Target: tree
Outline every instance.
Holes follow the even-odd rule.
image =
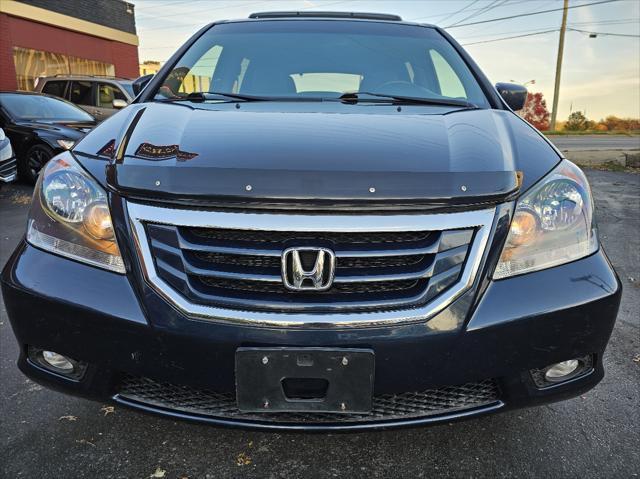
[[[593,128],[594,125],[593,122],[587,119],[583,112],[577,111],[570,114],[567,121],[564,126],[564,130],[575,131],[584,131]]]
[[[525,105],[519,113],[522,118],[523,118],[539,130],[548,130],[549,126],[549,120],[550,114],[547,108],[546,102],[543,97],[543,93],[528,93]]]
[[[604,125],[606,129],[611,131],[616,130],[620,130],[629,131],[636,130],[640,129],[640,120],[636,119],[628,118],[621,118],[611,115],[604,118],[606,119],[600,121],[600,124]]]

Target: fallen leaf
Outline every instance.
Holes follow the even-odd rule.
[[[154,473],[150,475],[150,478],[154,479],[159,478],[164,478],[166,474],[166,470],[164,470],[159,467],[157,467]]]
[[[238,455],[236,459],[236,464],[239,466],[246,466],[251,464],[251,459],[248,455],[243,452],[239,454]]]
[[[634,358],[633,357],[633,362],[638,363],[640,363],[640,354],[636,354]]]
[[[12,198],[11,199],[12,203],[15,204],[27,205],[31,203],[31,196],[23,194],[14,194]]]
[[[107,415],[115,412],[115,410],[114,406],[105,406],[100,409],[101,412],[104,412],[104,416],[108,416]]]
[[[77,443],[83,444],[87,444],[93,447],[96,447],[95,444],[89,441],[84,439],[79,439],[81,440],[76,440]]]
[[[59,418],[59,422],[61,420],[66,420],[72,422],[77,420],[77,417],[72,415],[68,415],[64,416],[62,416]]]

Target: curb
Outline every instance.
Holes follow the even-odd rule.
[[[610,163],[614,163],[626,167],[640,167],[640,150],[561,150],[562,154],[568,159],[581,166],[598,166]]]

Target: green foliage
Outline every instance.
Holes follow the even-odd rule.
[[[587,119],[583,112],[577,111],[570,114],[567,121],[564,126],[564,129],[570,131],[583,131],[591,129],[596,125],[592,121]]]

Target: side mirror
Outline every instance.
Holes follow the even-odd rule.
[[[140,93],[153,77],[155,75],[151,74],[149,74],[140,77],[133,81],[132,86],[133,91],[136,96]]]
[[[510,108],[515,111],[521,110],[525,105],[527,97],[527,89],[521,85],[510,83],[497,83],[495,87],[500,95]]]
[[[121,99],[115,99],[112,101],[112,105],[114,109],[120,109],[124,108],[128,105],[126,101]]]

